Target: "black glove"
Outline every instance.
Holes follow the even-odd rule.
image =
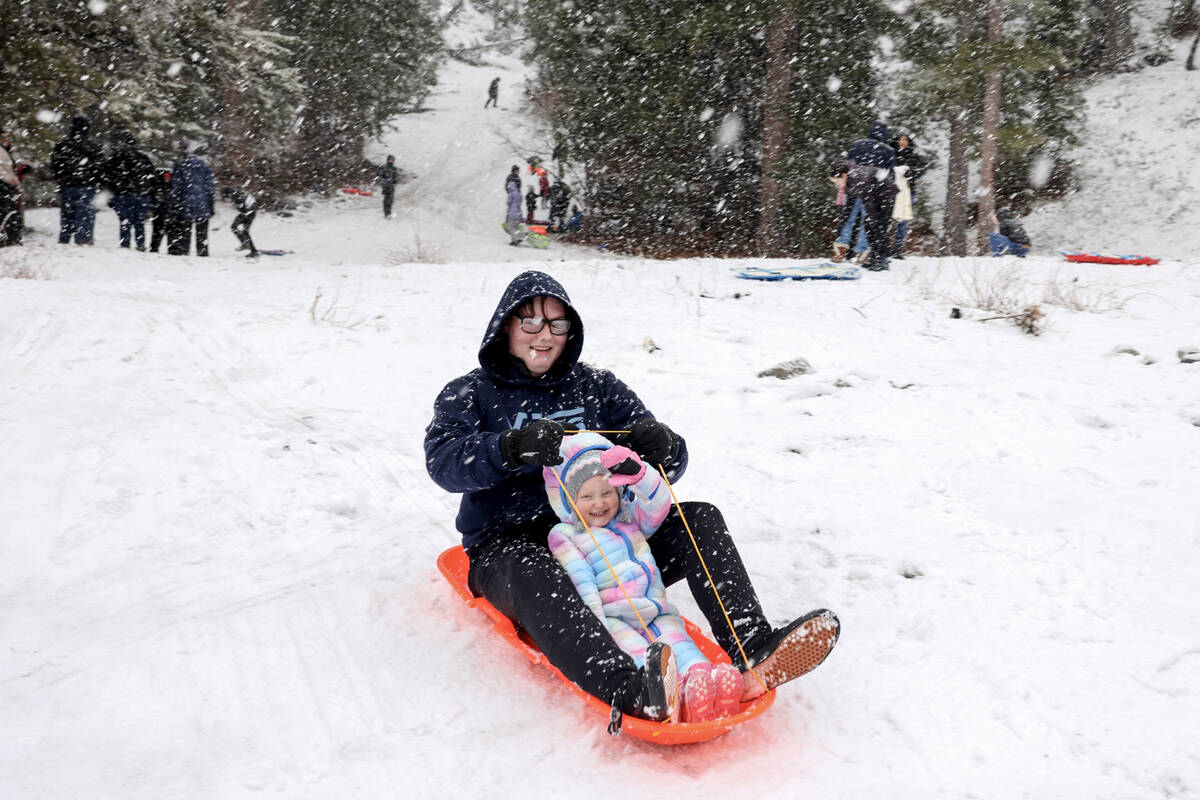
[[[676,446],[676,436],[666,425],[651,418],[643,418],[632,425],[627,439],[629,447],[640,455],[645,462],[656,465],[662,464],[674,457]]]
[[[559,450],[565,431],[564,426],[555,421],[547,419],[538,419],[520,429],[511,429],[501,434],[499,443],[501,454],[507,466],[511,469],[516,469],[529,464],[548,466],[560,464],[562,460]]]
[[[624,475],[628,476],[637,475],[643,470],[643,465],[632,458],[626,458],[607,469],[612,475]]]

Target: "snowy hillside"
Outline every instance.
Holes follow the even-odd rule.
[[[1174,44],[1174,59],[1164,64],[1109,78],[1085,91],[1087,106],[1086,141],[1075,154],[1081,189],[1065,202],[1041,205],[1029,218],[1028,230],[1037,249],[1052,253],[1063,249],[1124,253],[1141,252],[1194,263],[1200,261],[1200,205],[1197,201],[1196,154],[1200,148],[1200,73],[1184,71],[1189,41]]]
[[[172,258],[118,250],[114,215],[102,210],[93,249],[54,245],[55,212],[33,211],[27,247],[0,251],[0,270],[32,269],[47,280],[0,279],[0,795],[13,798],[139,800],[276,797],[310,799],[582,795],[882,798],[1199,798],[1200,642],[1200,364],[1181,362],[1177,350],[1200,345],[1200,234],[1180,228],[1171,246],[1139,211],[1104,217],[1086,213],[1086,191],[1063,206],[1057,227],[1037,216],[1035,256],[1025,260],[912,258],[854,282],[754,283],[735,278],[724,260],[656,262],[555,245],[547,252],[508,247],[501,231],[504,174],[534,130],[521,111],[516,58],[480,68],[449,64],[427,113],[403,117],[372,157],[390,152],[416,177],[397,194],[397,220],[384,222],[374,198],[348,197],[255,222],[259,245],[295,249],[294,256],[246,260],[234,252],[227,207],[214,227],[213,258]],[[472,366],[488,318],[506,282],[525,268],[545,269],[563,281],[589,328],[583,359],[613,370],[689,442],[693,460],[678,494],[717,503],[730,521],[769,615],[778,622],[820,605],[836,609],[844,624],[840,646],[819,670],[782,690],[768,714],[711,743],[670,750],[604,733],[604,724],[552,679],[501,644],[436,574],[434,557],[454,542],[457,501],[426,478],[421,443],[436,391]],[[1174,258],[1154,267],[1068,266],[1051,254],[1051,231],[1067,244],[1168,249]],[[1132,121],[1125,137],[1163,148],[1199,129],[1151,129],[1151,90],[1119,96]],[[1037,303],[1048,315],[1037,338],[977,307],[988,292],[1018,308]],[[814,373],[782,381],[758,373],[797,356],[812,362]],[[404,263],[419,231],[444,263]],[[488,80],[502,76],[500,110],[482,110]],[[685,589],[672,596],[694,617]],[[1108,197],[1139,196],[1115,185]]]

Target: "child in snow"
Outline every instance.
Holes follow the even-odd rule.
[[[527,212],[526,221],[527,224],[533,224],[534,220],[534,215],[539,197],[531,186],[525,195],[525,203]]]
[[[237,214],[231,225],[231,229],[240,242],[237,250],[248,250],[247,257],[258,257],[258,252],[249,233],[250,228],[256,215],[256,202],[253,195],[232,187],[223,187],[220,192],[223,198],[230,201],[234,204]]]
[[[850,243],[856,222],[862,221],[858,228],[857,240],[855,244],[854,253],[856,258],[869,250],[865,230],[865,209],[860,199],[849,204],[847,197],[846,188],[848,177],[848,171],[844,163],[830,171],[829,179],[836,189],[835,205],[838,209],[836,228],[840,233],[833,244],[833,253],[832,261],[839,263],[845,259],[850,249]]]
[[[614,445],[598,433],[581,433],[561,441],[562,467],[542,469],[548,497],[561,522],[551,529],[548,541],[551,551],[570,577],[587,606],[603,621],[617,643],[641,667],[653,642],[661,642],[671,647],[682,681],[681,719],[685,722],[700,722],[736,713],[745,686],[741,672],[730,664],[711,664],[687,634],[684,620],[667,600],[665,586],[647,541],[671,510],[671,497],[658,471],[648,470],[634,450]],[[613,571],[620,577],[621,587],[614,579]]]
[[[578,206],[572,206],[572,213],[565,226],[566,232],[577,232],[581,230],[583,221],[583,215]]]
[[[993,216],[993,222],[997,228],[989,236],[989,242],[993,257],[1009,254],[1022,258],[1027,254],[1031,246],[1030,238],[1009,208],[1000,208]]]

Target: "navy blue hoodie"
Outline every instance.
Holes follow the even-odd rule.
[[[896,153],[888,144],[889,138],[889,130],[887,125],[881,121],[875,121],[869,128],[868,136],[853,142],[847,152],[846,159],[857,164],[880,168],[892,169],[896,163]]]
[[[609,371],[578,362],[583,346],[584,325],[560,283],[542,272],[528,271],[514,278],[506,289],[488,325],[478,353],[480,367],[446,385],[435,400],[433,420],[425,431],[426,468],[434,481],[449,492],[464,493],[456,523],[467,551],[499,532],[546,516],[548,530],[557,520],[547,500],[540,465],[530,465],[514,471],[505,465],[499,447],[500,433],[540,418],[556,419],[570,429],[627,430],[635,420],[652,416],[634,392]],[[562,355],[543,376],[532,376],[520,360],[510,354],[504,323],[514,311],[537,296],[554,297],[564,304],[572,324]],[[682,476],[687,464],[686,444],[679,436],[675,458],[664,466],[673,481]]]

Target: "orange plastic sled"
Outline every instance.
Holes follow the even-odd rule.
[[[474,597],[468,586],[469,561],[461,545],[442,551],[437,560],[438,568],[468,606],[479,609],[493,621],[493,631],[533,662],[550,670],[606,721],[611,711],[610,706],[585,692],[562,675],[524,633],[518,633],[511,622],[484,598]],[[775,691],[771,690],[749,702],[742,704],[737,714],[717,720],[698,723],[660,723],[623,715],[622,731],[642,740],[661,745],[691,744],[713,739],[766,711],[775,700]],[[685,620],[688,632],[699,648],[711,661],[728,663],[730,659],[718,645],[706,637],[691,621]]]

